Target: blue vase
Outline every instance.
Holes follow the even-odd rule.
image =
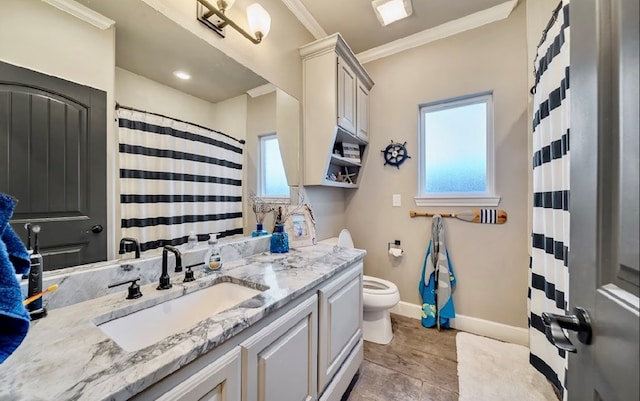
[[[257,225],[256,230],[253,231],[251,235],[253,237],[257,237],[261,236],[268,235],[268,233],[267,231],[263,229],[263,224],[261,223],[257,223]]]
[[[284,230],[283,225],[276,225],[274,233],[272,233],[270,244],[270,251],[273,253],[285,253],[289,251],[289,245],[288,234]]]

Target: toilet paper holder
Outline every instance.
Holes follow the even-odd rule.
[[[392,256],[397,258],[402,256],[404,252],[402,248],[400,247],[401,243],[400,240],[395,240],[392,242],[388,242],[388,253]]]
[[[392,246],[395,248],[399,248],[401,244],[401,241],[399,240],[395,240],[392,242],[388,242],[388,250],[390,250]]]

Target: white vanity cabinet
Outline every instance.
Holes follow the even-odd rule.
[[[134,399],[146,400],[153,399],[157,401],[241,401],[241,348],[237,346],[219,358],[191,374],[186,368],[180,371],[172,377],[174,384],[170,384],[167,379],[141,394],[137,395]]]
[[[319,300],[319,325],[318,348],[318,385],[320,394],[336,374],[362,337],[362,261],[328,284],[320,288],[318,292]]]
[[[311,401],[317,399],[317,297],[315,294],[250,338],[242,344],[243,374],[243,401]]]
[[[369,93],[374,83],[341,36],[337,33],[299,48],[303,63],[303,136],[304,184],[354,188],[358,186],[360,171],[366,158],[369,135]],[[338,172],[346,179],[338,181],[334,178]],[[352,153],[345,151],[345,144],[352,146]]]
[[[362,324],[362,284],[363,264],[359,260],[328,280],[324,281],[246,330],[229,339],[214,349],[134,396],[132,400],[197,401],[339,401],[362,363],[363,357]]]

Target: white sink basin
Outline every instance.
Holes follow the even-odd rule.
[[[161,303],[98,325],[100,329],[126,351],[135,351],[155,343],[169,336],[189,328],[201,321],[218,313],[229,309],[253,297],[263,291],[230,282],[220,282],[211,286]]]

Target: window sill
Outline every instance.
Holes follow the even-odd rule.
[[[286,205],[290,204],[290,197],[286,196],[288,197],[261,197],[261,200],[267,203],[272,204],[282,205]]]
[[[471,207],[474,206],[495,207],[499,204],[501,199],[499,196],[495,197],[489,196],[474,197],[468,196],[432,197],[424,197],[418,196],[414,198],[416,206],[467,206]]]

